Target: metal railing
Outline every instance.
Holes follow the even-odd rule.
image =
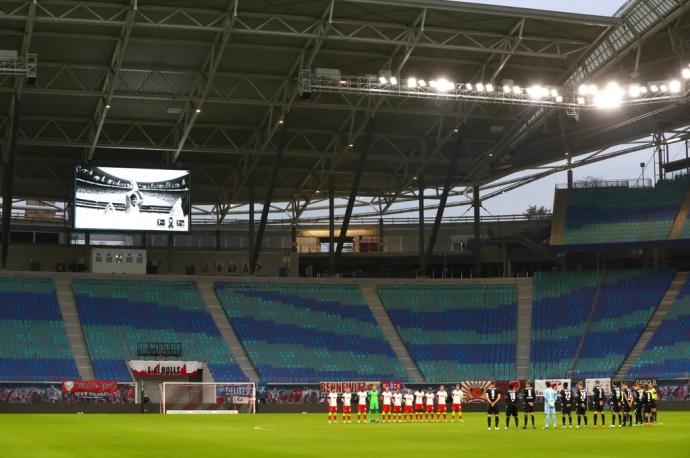
[[[638,179],[622,180],[597,180],[577,181],[572,183],[572,189],[606,188],[651,188],[653,185],[651,179],[647,178],[643,179],[638,177]],[[569,184],[565,183],[566,184],[557,184],[556,189],[567,189]]]

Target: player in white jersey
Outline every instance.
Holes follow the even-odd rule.
[[[423,390],[419,389],[414,392],[415,403],[414,407],[415,415],[415,421],[421,421],[422,419],[424,407],[424,400],[425,394]]]
[[[446,411],[447,405],[446,405],[448,394],[445,389],[444,385],[440,385],[439,390],[436,394],[437,400],[437,417],[436,421],[440,421],[441,413],[443,414],[443,418],[447,423],[447,415]]]
[[[382,393],[383,407],[382,422],[386,423],[386,417],[388,417],[388,421],[391,421],[392,416],[391,411],[391,406],[393,393],[390,391],[389,387],[386,387],[384,392]]]
[[[409,388],[404,396],[404,401],[405,405],[404,407],[405,421],[409,422],[413,420],[413,405],[415,397]]]
[[[363,418],[366,423],[367,403],[367,393],[364,388],[356,393],[358,399],[357,422],[358,424]]]
[[[434,405],[435,395],[431,387],[429,387],[425,395],[426,403],[426,410],[425,421],[433,421],[433,417]]]
[[[402,411],[402,407],[403,395],[400,391],[400,389],[398,386],[393,394],[393,422],[399,421],[402,422],[403,420]]]
[[[462,392],[460,384],[457,384],[455,388],[451,393],[452,397],[452,417],[451,421],[454,423],[457,412],[459,419],[460,422],[464,422],[463,418],[462,409],[462,404],[464,396],[464,393]]]
[[[347,387],[341,397],[343,405],[343,409],[342,414],[343,423],[351,423],[351,405],[352,395],[351,391],[349,387]]]
[[[338,393],[332,388],[327,396],[328,406],[328,419],[329,425],[332,421],[337,423],[337,413]]]

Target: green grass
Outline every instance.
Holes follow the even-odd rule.
[[[688,458],[690,448],[690,413],[662,412],[659,417],[663,424],[652,427],[618,429],[497,431],[487,431],[484,414],[467,414],[465,423],[381,424],[327,424],[325,415],[274,414],[209,416],[107,415],[0,415],[0,454],[3,458],[120,457],[179,457],[190,458],[213,457],[309,457],[332,458],[365,456],[405,458],[465,456],[470,457],[545,457],[554,458],[576,456],[583,458],[640,457]]]

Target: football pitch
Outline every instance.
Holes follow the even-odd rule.
[[[249,457],[312,457],[329,458],[352,457],[435,457],[456,456],[509,458],[518,457],[545,457],[554,458],[575,456],[584,458],[611,457],[660,457],[669,458],[690,456],[690,413],[662,412],[659,417],[663,424],[650,427],[591,429],[541,430],[542,415],[538,415],[537,430],[511,430],[487,431],[484,414],[466,414],[464,423],[356,424],[327,424],[326,415],[274,414],[240,415],[90,415],[38,415],[10,414],[0,415],[0,454],[3,458],[120,457]]]

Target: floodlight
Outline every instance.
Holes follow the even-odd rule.
[[[485,88],[486,92],[492,92],[494,91],[494,87],[493,84],[489,84],[491,83],[487,84],[486,84]]]
[[[639,97],[641,93],[641,89],[639,85],[638,84],[634,84],[629,87],[629,88],[628,92],[631,98],[637,98]]]
[[[407,85],[409,88],[413,88],[417,86],[418,82],[416,78],[412,77],[411,77],[407,79]]]
[[[676,80],[671,80],[669,83],[669,89],[671,93],[678,93],[681,91],[682,87],[680,81]]]
[[[397,85],[398,83],[397,78],[393,76],[391,77],[390,78],[390,84],[393,85]]]

